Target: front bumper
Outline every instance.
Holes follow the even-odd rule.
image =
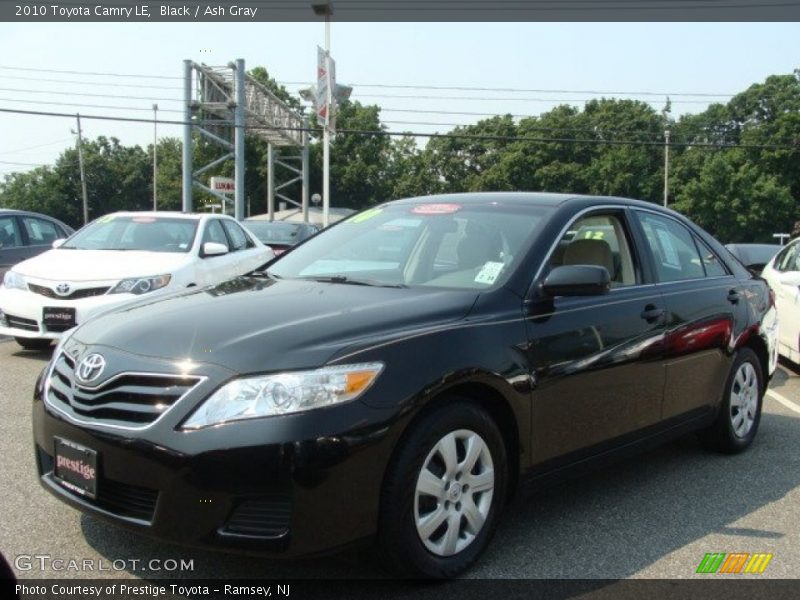
[[[312,555],[325,552],[374,535],[377,523],[381,481],[400,427],[392,412],[369,408],[358,401],[305,414],[242,421],[195,431],[180,431],[174,424],[180,417],[167,417],[142,431],[129,431],[74,423],[43,400],[42,386],[38,384],[33,406],[33,424],[37,466],[42,485],[59,499],[86,513],[153,536],[188,545],[229,549],[280,556]],[[62,486],[53,475],[54,439],[58,436],[97,451],[97,499],[88,499]],[[198,403],[187,396],[187,406],[176,406],[174,412],[187,413]]]
[[[0,334],[15,337],[58,340],[63,332],[62,328],[48,328],[43,322],[43,311],[44,307],[63,308],[75,308],[76,324],[80,324],[102,312],[117,307],[138,298],[131,294],[106,294],[73,300],[50,298],[29,291],[0,287],[0,310],[4,315],[0,321]]]

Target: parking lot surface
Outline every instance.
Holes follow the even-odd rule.
[[[759,434],[750,451],[732,457],[705,452],[693,435],[535,495],[518,496],[507,509],[496,536],[482,560],[465,576],[473,578],[692,578],[706,552],[773,553],[773,557],[764,573],[753,577],[796,578],[800,564],[800,428],[800,373],[782,364],[766,397]],[[33,383],[50,354],[22,351],[13,341],[0,339],[0,444],[3,452],[0,473],[0,504],[3,508],[0,549],[21,577],[228,578],[255,577],[288,578],[358,578],[383,576],[375,566],[359,560],[355,552],[315,560],[281,561],[211,552],[170,545],[111,526],[81,514],[56,500],[41,488],[36,477],[31,435],[30,406]],[[44,554],[54,559],[91,559],[110,568],[114,561],[127,561],[125,568],[103,572],[43,569],[25,557]],[[158,566],[180,558],[193,560],[193,570],[167,572]]]

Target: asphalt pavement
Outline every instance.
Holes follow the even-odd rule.
[[[773,553],[765,573],[753,577],[796,578],[800,568],[800,418],[800,373],[782,364],[766,397],[759,435],[748,452],[730,457],[704,451],[693,435],[535,495],[518,496],[507,509],[496,536],[486,554],[466,576],[473,578],[692,578],[706,552]],[[298,578],[366,578],[383,576],[382,572],[355,552],[313,560],[283,561],[204,551],[167,544],[97,521],[64,505],[42,489],[37,481],[31,436],[30,399],[34,380],[49,358],[48,354],[22,351],[13,341],[0,341],[0,446],[3,455],[0,471],[0,548],[21,578],[90,577],[151,578],[199,577],[232,579],[245,577]],[[108,567],[128,560],[124,568],[102,572],[57,570],[49,563],[44,570],[25,556],[46,555],[53,559],[92,559]],[[192,559],[193,570],[167,572],[157,567],[169,559]]]

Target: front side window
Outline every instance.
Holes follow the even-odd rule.
[[[404,202],[375,208],[358,214],[312,238],[292,252],[271,265],[270,272],[280,277],[318,279],[392,286],[436,287],[464,289],[487,289],[505,280],[526,251],[530,241],[549,209],[537,206],[517,207],[484,206],[451,204],[417,204]]]
[[[211,242],[221,244],[230,250],[228,240],[221,223],[219,219],[214,219],[207,222],[202,242],[204,243]]]
[[[550,268],[566,265],[589,265],[605,267],[609,274],[612,287],[622,287],[636,284],[636,274],[633,257],[625,228],[620,218],[615,215],[602,215],[596,214],[580,218],[571,225],[551,256],[549,263]]]
[[[109,250],[128,251],[132,250],[175,253],[189,252],[193,243],[197,226],[197,221],[190,219],[149,216],[151,215],[131,216],[107,215],[96,220],[72,236],[61,248],[66,249]]]
[[[774,263],[776,270],[782,272],[800,270],[800,241],[792,243],[781,251]]]
[[[657,278],[659,282],[669,282],[702,278],[706,276],[702,259],[691,233],[683,226],[672,219],[649,213],[638,211],[636,213],[645,235],[647,245],[654,260]]]
[[[242,250],[248,247],[248,239],[245,233],[237,223],[226,219],[222,221],[223,226],[228,234],[231,241],[231,251],[235,251]]]
[[[16,248],[22,246],[22,239],[16,224],[15,218],[11,216],[0,217],[0,249]]]

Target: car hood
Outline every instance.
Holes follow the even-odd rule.
[[[139,251],[102,250],[52,249],[16,265],[13,270],[25,276],[60,281],[74,281],[117,280],[125,278],[167,274],[184,265],[191,259],[188,253],[174,253]]]
[[[213,363],[242,374],[321,366],[345,348],[350,350],[463,318],[474,304],[479,293],[472,291],[372,287],[310,281],[239,277],[216,286],[193,290],[113,311],[88,322],[76,330],[73,338],[81,344],[110,347],[137,354],[171,360]]]

